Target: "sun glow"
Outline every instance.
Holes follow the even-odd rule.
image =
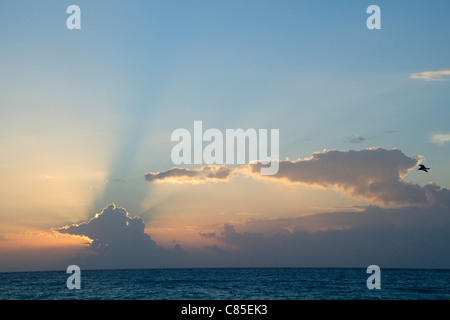
[[[9,233],[2,236],[2,241],[0,241],[0,248],[5,250],[12,249],[23,249],[46,248],[80,247],[87,246],[92,243],[92,239],[84,236],[77,236],[57,233],[51,230],[49,231],[33,231],[17,233]]]

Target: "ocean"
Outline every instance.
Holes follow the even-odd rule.
[[[382,268],[380,277],[381,289],[368,289],[366,282],[369,275],[364,268],[200,268],[196,269],[148,269],[126,270],[80,270],[80,289],[68,290],[66,283],[69,276],[66,271],[28,272],[18,272],[0,273],[0,300],[28,300],[370,300],[374,299],[389,300],[450,300],[450,270],[412,269],[392,269]]]

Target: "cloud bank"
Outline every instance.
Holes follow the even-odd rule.
[[[439,194],[449,191],[441,190],[432,185],[422,187],[416,184],[408,183],[402,179],[414,168],[425,159],[420,156],[412,158],[407,156],[398,149],[387,150],[382,148],[369,148],[358,151],[326,151],[314,153],[312,157],[294,161],[284,160],[279,162],[279,170],[277,174],[263,177],[260,173],[261,163],[251,164],[238,168],[218,167],[210,166],[193,169],[182,169],[176,168],[157,173],[147,173],[145,178],[149,181],[188,183],[196,182],[225,181],[237,174],[245,175],[257,179],[279,180],[288,183],[299,183],[311,186],[336,188],[343,191],[347,195],[352,197],[363,198],[378,204],[399,206],[418,205],[432,205],[436,198],[440,198]]]
[[[222,230],[203,234],[209,239],[215,239],[225,246],[225,249],[217,245],[209,247],[216,259],[226,263],[225,257],[243,266],[254,265],[275,266],[332,267],[367,266],[374,263],[383,267],[450,268],[450,257],[447,253],[450,248],[450,216],[447,210],[436,210],[428,208],[405,208],[389,209],[372,206],[360,212],[331,212],[296,218],[282,218],[274,220],[250,220],[242,225],[223,224]]]
[[[416,207],[386,208],[370,206],[361,211],[341,212],[328,212],[306,216],[265,220],[251,219],[239,224],[227,223],[214,229],[199,233],[208,242],[217,242],[198,249],[183,250],[178,242],[171,250],[160,247],[143,231],[143,221],[137,217],[131,219],[124,208],[118,208],[111,204],[89,221],[81,224],[54,229],[58,232],[92,237],[94,240],[89,248],[66,263],[78,264],[82,269],[97,268],[140,268],[163,267],[366,267],[373,263],[385,267],[450,268],[450,216],[448,208],[436,207]]]
[[[425,159],[420,156],[413,158],[407,156],[398,149],[387,150],[382,148],[372,148],[359,151],[327,151],[316,153],[309,159],[300,159],[296,161],[282,161],[277,175],[265,177],[268,179],[276,179],[292,183],[301,183],[315,186],[340,188],[347,196],[366,199],[373,203],[389,206],[434,205],[436,199],[441,198],[443,193],[448,193],[447,189],[442,190],[434,185],[420,186],[416,184],[406,182],[402,179],[420,163]],[[257,174],[258,165],[249,165],[253,175]]]
[[[397,149],[370,148],[358,151],[326,151],[315,153],[309,158],[292,161],[281,161],[278,174],[271,176],[261,176],[258,163],[235,168],[212,166],[189,169],[174,168],[163,172],[146,174],[146,179],[151,182],[184,183],[231,182],[232,177],[238,174],[257,179],[335,188],[353,197],[362,197],[371,201],[372,205],[352,211],[331,211],[307,216],[267,219],[249,219],[243,222],[230,222],[219,225],[200,226],[199,235],[204,238],[205,244],[202,248],[183,250],[179,242],[172,248],[161,248],[145,231],[144,221],[138,217],[130,217],[127,211],[112,204],[87,222],[55,229],[59,233],[88,236],[92,241],[88,248],[70,261],[84,268],[122,268],[177,267],[364,267],[373,264],[389,267],[450,268],[450,190],[432,183],[422,186],[406,182],[402,179],[422,161],[422,157],[409,157]]]

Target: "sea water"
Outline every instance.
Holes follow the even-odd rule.
[[[369,275],[364,268],[197,268],[195,269],[149,269],[127,270],[80,270],[81,289],[68,290],[66,283],[68,276],[66,270],[42,272],[18,272],[0,273],[0,299],[36,300],[41,299],[128,300],[278,300],[336,300],[395,299],[408,300],[415,299],[450,300],[450,270],[412,269],[381,269],[381,289],[368,290],[366,282]]]

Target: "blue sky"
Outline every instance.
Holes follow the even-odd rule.
[[[439,144],[430,141],[433,134],[449,135],[450,76],[444,76],[440,81],[412,78],[412,74],[449,70],[450,3],[446,1],[243,1],[15,1],[3,0],[0,5],[0,134],[2,138],[5,177],[2,188],[8,196],[7,211],[1,217],[5,222],[0,235],[31,227],[39,230],[82,221],[113,202],[162,227],[168,218],[154,215],[152,209],[168,202],[178,208],[183,207],[191,191],[150,184],[142,178],[147,173],[172,169],[170,133],[177,128],[192,129],[194,120],[202,120],[205,128],[280,128],[280,158],[306,158],[324,150],[360,150],[373,147],[397,148],[411,158],[422,154],[433,170],[427,175],[413,171],[404,180],[424,186],[431,181],[444,188],[450,188],[450,141]],[[81,7],[82,29],[70,31],[66,27],[66,8],[73,3]],[[381,30],[367,30],[367,6],[375,4],[381,7]],[[324,196],[334,204],[351,205],[350,199],[338,199],[327,191]],[[39,189],[47,196],[32,196],[18,204],[23,194],[35,195]],[[66,196],[55,198],[54,190],[62,190]],[[40,178],[55,184],[41,186]],[[29,209],[35,207],[37,214],[29,216]],[[33,183],[25,183],[31,176],[36,178]],[[190,203],[201,203],[195,196]]]

